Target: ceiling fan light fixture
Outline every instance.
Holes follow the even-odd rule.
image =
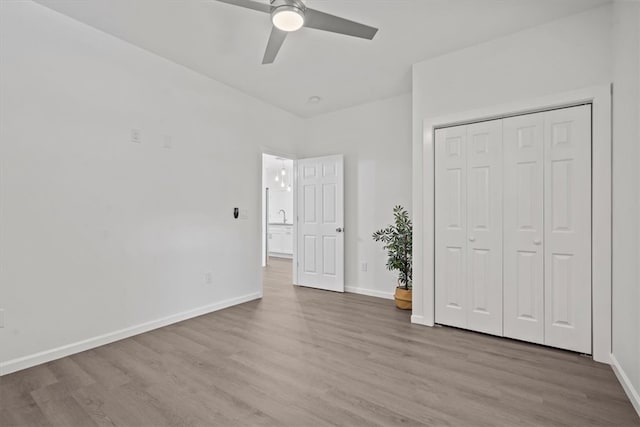
[[[288,5],[284,5],[276,8],[272,13],[272,22],[274,26],[280,30],[287,32],[298,31],[304,24],[304,12],[299,7]]]

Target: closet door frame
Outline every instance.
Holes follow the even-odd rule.
[[[413,323],[434,327],[435,300],[434,217],[435,213],[434,136],[435,129],[538,112],[592,103],[592,220],[593,224],[592,243],[592,354],[594,360],[610,364],[611,344],[611,114],[611,85],[601,85],[557,94],[438,117],[427,118],[423,122],[423,144],[414,145],[414,157],[422,159],[414,174],[414,209],[416,217],[423,221],[414,229],[414,286],[413,290],[414,308],[411,319]]]

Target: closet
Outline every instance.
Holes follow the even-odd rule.
[[[435,131],[435,308],[437,323],[591,354],[591,105],[572,107],[440,129]]]

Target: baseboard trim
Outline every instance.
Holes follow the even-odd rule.
[[[91,338],[52,349],[0,363],[0,376],[6,375],[15,372],[94,348],[127,338],[156,329],[233,306],[262,298],[262,292],[256,292],[239,297],[229,299],[172,315]]]
[[[353,286],[345,286],[345,292],[353,293],[358,294],[381,298],[394,300],[394,294],[391,292],[384,292],[365,288]]]
[[[430,324],[429,324],[424,317],[425,316],[417,315],[412,315],[411,318],[411,323],[413,324],[417,324],[427,326],[434,326]]]
[[[610,356],[612,368],[615,374],[639,416],[640,416],[640,393],[635,388],[626,374],[624,370],[615,357],[612,353]]]

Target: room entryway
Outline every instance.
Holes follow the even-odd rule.
[[[263,268],[275,260],[292,260],[292,283],[301,286],[344,293],[344,159],[342,155],[335,155],[294,160],[286,157],[262,153],[262,244],[261,255]]]
[[[294,198],[294,160],[285,157],[263,154],[262,192],[263,204],[262,227],[262,266],[266,265],[273,259],[294,259],[295,218]]]

